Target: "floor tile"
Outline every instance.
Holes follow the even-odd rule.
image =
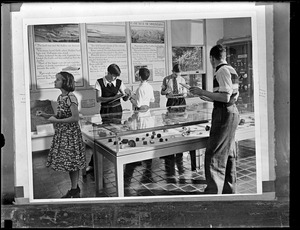
[[[152,160],[151,181],[145,174],[147,170],[144,162],[135,168],[130,185],[124,189],[125,196],[150,196],[173,195],[180,195],[201,194],[206,186],[204,171],[204,150],[197,151],[197,171],[191,172],[190,157],[188,152],[183,153],[183,162],[185,171],[183,180],[175,179],[167,179],[165,170],[164,159],[157,158]],[[69,190],[71,185],[68,173],[57,172],[45,166],[47,158],[47,151],[33,152],[33,169],[34,199],[59,198]],[[237,165],[237,193],[256,193],[256,169],[255,140],[239,141],[239,151]],[[95,193],[95,181],[93,176],[90,172],[84,177],[80,172],[79,184],[81,191],[81,197],[112,197],[116,196],[115,170],[112,163],[104,158],[104,189],[98,194]],[[92,150],[88,147],[86,151],[87,160],[91,159]],[[176,168],[176,177],[178,176],[178,172]]]

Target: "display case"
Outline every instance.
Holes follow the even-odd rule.
[[[174,153],[191,151],[205,148],[208,137],[211,124],[210,122],[212,110],[209,103],[195,104],[162,109],[151,109],[147,111],[124,111],[120,114],[108,114],[105,116],[96,115],[84,117],[81,122],[82,128],[83,138],[86,144],[93,148],[94,154],[94,162],[96,189],[96,193],[100,192],[103,187],[103,157],[112,162],[115,170],[117,193],[119,197],[124,196],[124,166],[129,163],[163,157]],[[239,128],[241,134],[240,139],[254,138],[254,120],[253,113],[248,114],[243,114]]]
[[[211,115],[211,109],[200,109],[198,110],[192,107],[176,107],[178,108],[161,109],[149,110],[145,112],[136,111],[132,112],[124,112],[117,118],[113,118],[112,114],[107,115],[109,120],[102,122],[107,119],[99,116],[99,121],[92,121],[94,141],[102,144],[106,146],[117,155],[125,154],[129,151],[131,152],[141,151],[140,148],[149,147],[154,148],[160,145],[167,145],[176,143],[179,139],[182,140],[193,136],[198,131],[205,131],[205,129],[198,125],[209,122]]]
[[[252,62],[252,42],[251,37],[245,37],[247,38],[237,39],[224,40],[222,44],[226,46],[226,55],[227,61],[231,66],[235,68],[239,77],[239,97],[237,103],[236,102],[239,111],[244,112],[242,111],[254,112],[254,90]]]

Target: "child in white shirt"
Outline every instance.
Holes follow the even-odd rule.
[[[139,124],[144,126],[138,128],[147,128],[154,125],[148,120],[152,118],[149,110],[150,106],[150,102],[154,102],[155,100],[154,96],[153,87],[148,83],[148,79],[150,75],[150,71],[146,68],[141,68],[139,71],[139,76],[141,82],[134,95],[130,97],[131,104],[132,103],[137,114],[136,114],[139,119]],[[124,178],[125,186],[129,186],[133,172],[136,166],[140,165],[142,162],[135,162],[133,163],[126,164],[125,169]],[[149,159],[144,161],[146,165],[146,169],[142,178],[142,183],[146,183],[153,182],[151,175],[152,159]],[[140,122],[143,120],[147,120],[149,122]]]
[[[153,87],[148,83],[148,79],[150,75],[150,71],[146,68],[141,68],[139,71],[139,75],[141,83],[140,84],[135,93],[130,99],[135,109],[135,110],[142,111],[146,111],[148,110],[150,106],[150,102],[154,102],[155,101]]]

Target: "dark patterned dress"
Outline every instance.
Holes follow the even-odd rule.
[[[46,166],[50,167],[56,171],[65,171],[63,172],[76,171],[82,169],[86,167],[85,152],[85,147],[83,142],[81,130],[78,122],[73,122],[69,123],[54,123],[55,132],[50,149],[47,160]],[[78,102],[76,97],[71,91],[67,96],[59,95],[57,101],[58,105],[56,118],[61,119],[71,117],[72,115],[70,107],[72,103],[76,104],[78,107]]]

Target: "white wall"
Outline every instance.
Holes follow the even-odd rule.
[[[207,76],[207,90],[212,91],[213,87],[213,68],[210,62],[210,58],[209,53],[211,48],[216,45],[218,40],[222,39],[224,35],[224,20],[222,19],[207,19],[206,22],[206,62],[207,70],[206,68]]]
[[[229,19],[224,19],[224,39],[231,38],[241,37],[242,34],[244,37],[249,36],[251,36],[251,18],[239,18],[237,21],[236,18],[227,18]]]

